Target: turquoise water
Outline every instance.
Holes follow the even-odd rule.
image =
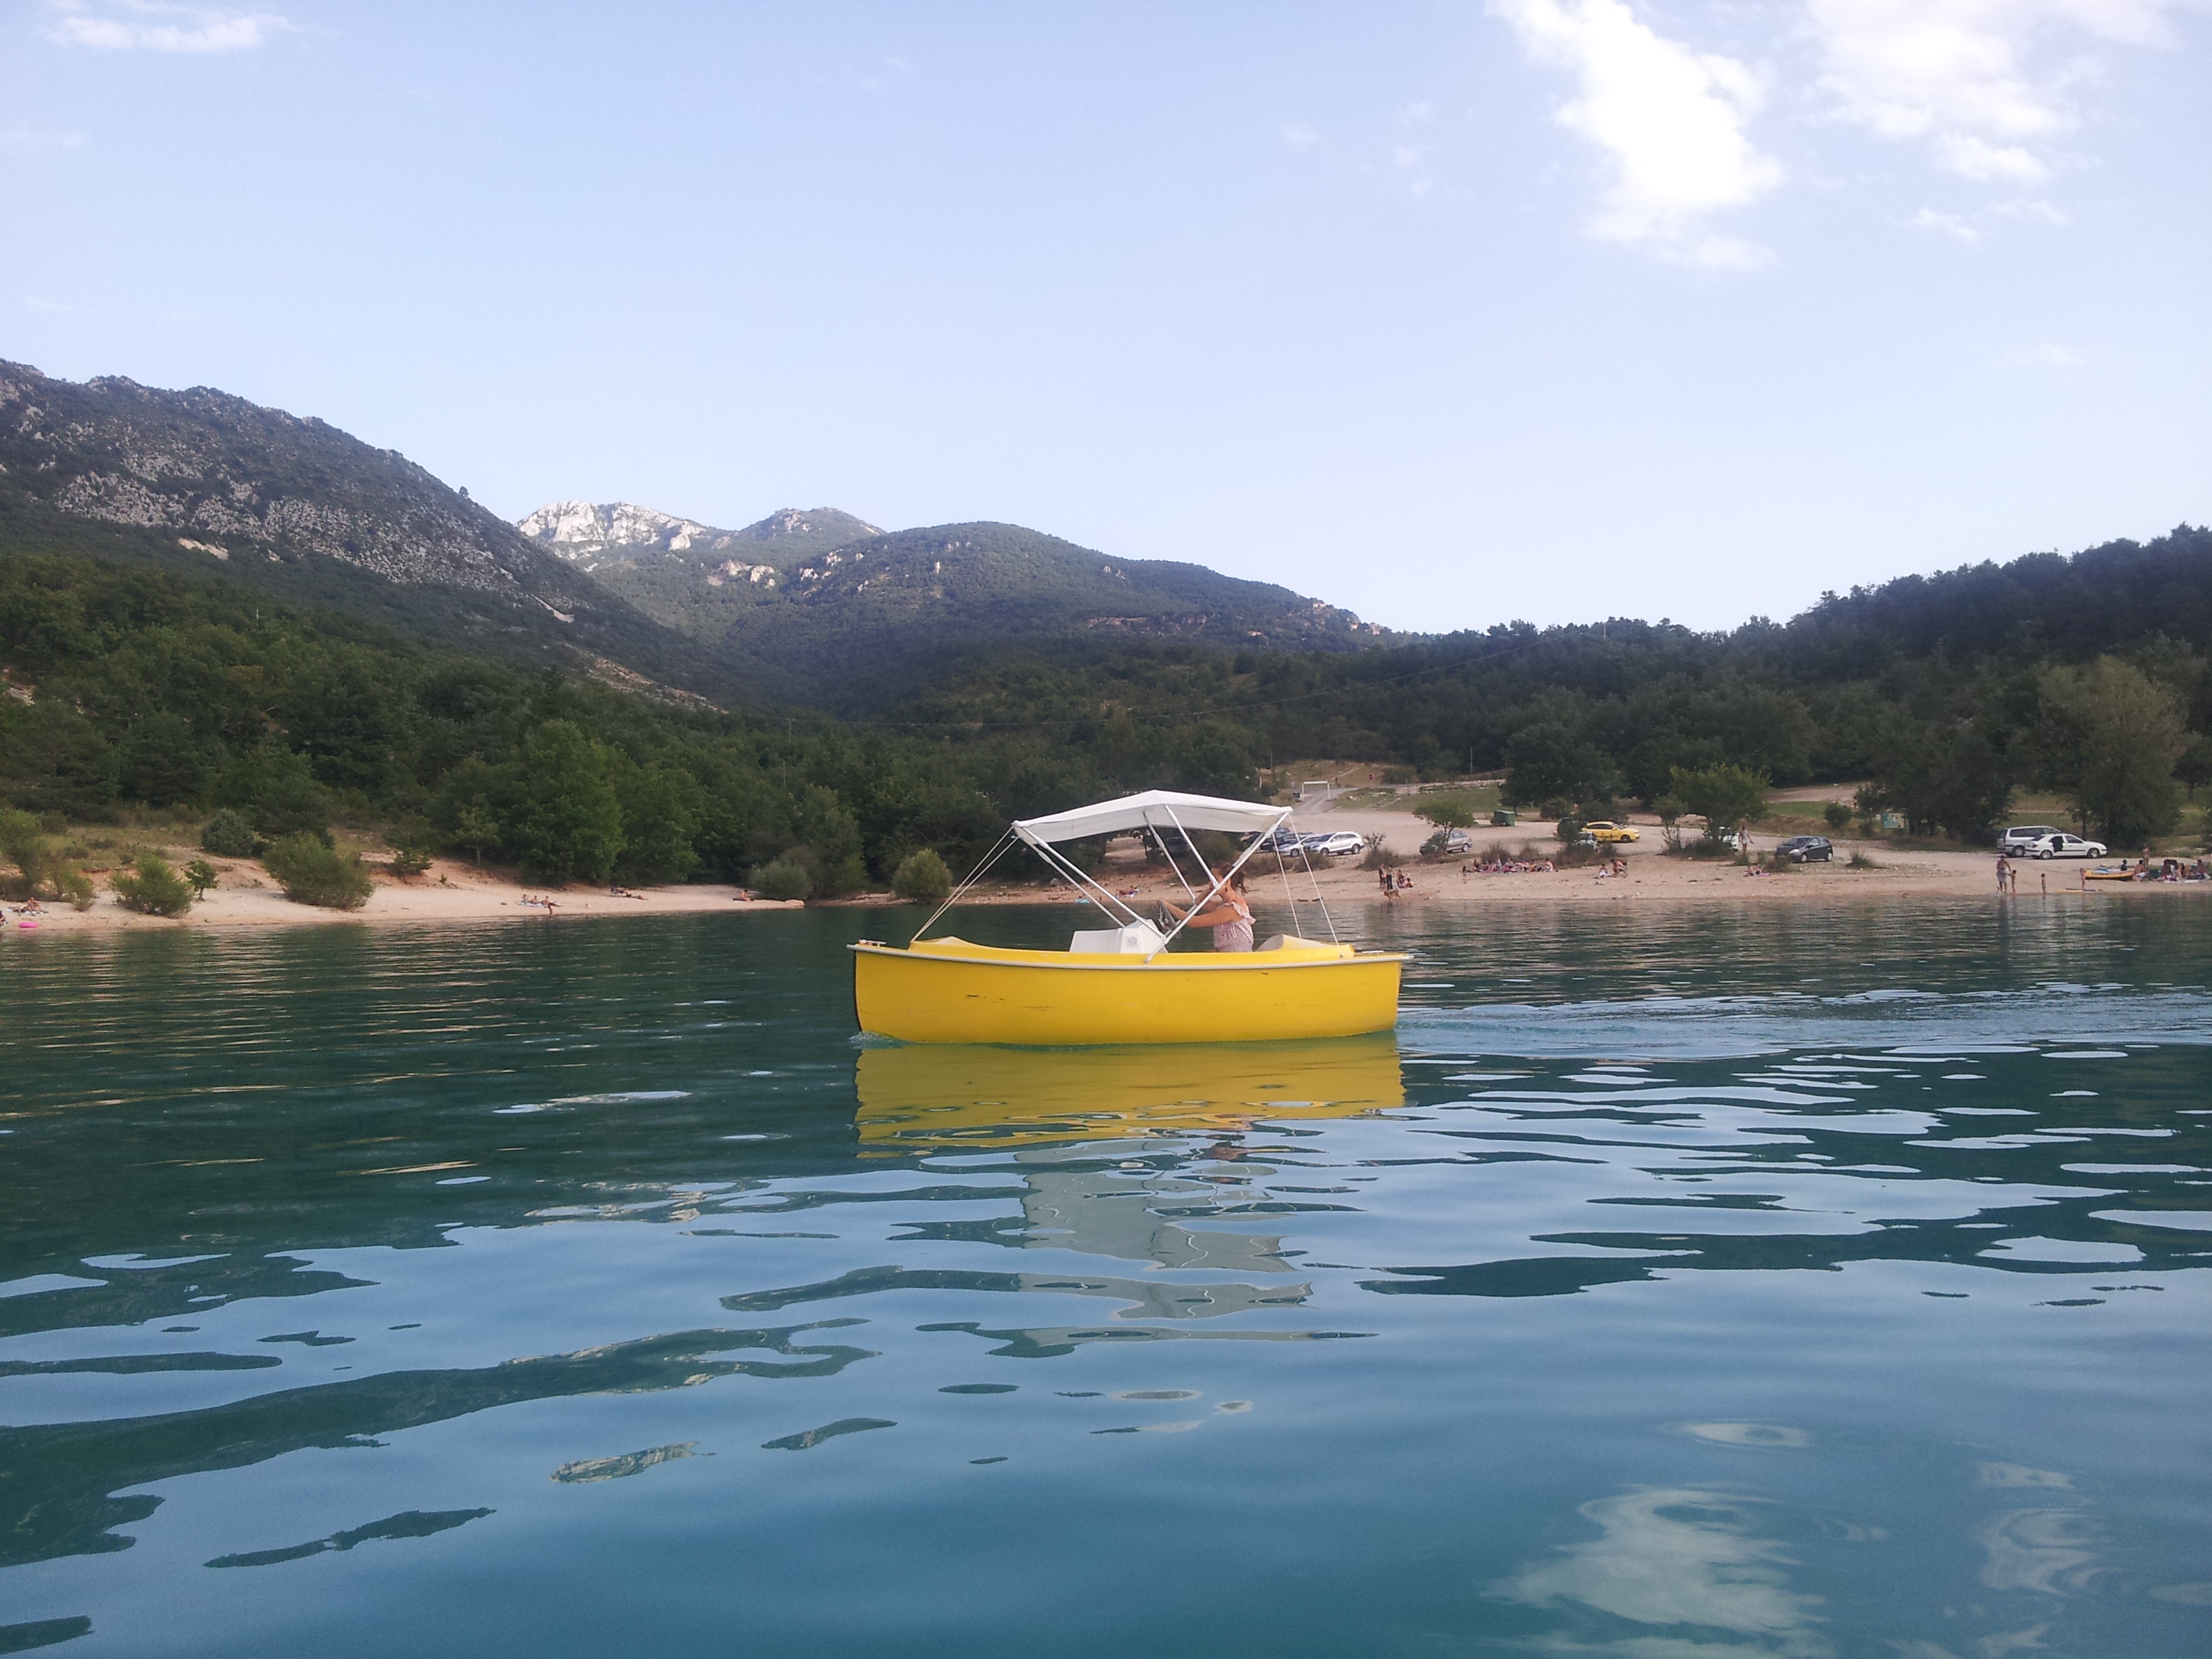
[[[59,1644],[73,1655],[1090,1655],[2200,1656],[2211,1632],[2212,911],[2155,894],[2103,901],[1497,916],[1468,933],[1411,905],[1358,925],[1417,954],[1395,1041],[1194,1054],[933,1054],[854,1041],[844,943],[886,925],[880,911],[498,925],[478,929],[1,939],[0,1653]],[[1067,913],[979,912],[969,935],[1050,943]]]

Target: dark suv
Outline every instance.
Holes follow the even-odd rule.
[[[1832,860],[1832,843],[1826,838],[1809,836],[1799,836],[1783,841],[1775,848],[1776,852],[1796,863],[1813,861],[1828,862]]]

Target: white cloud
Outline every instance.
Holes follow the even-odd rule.
[[[186,54],[214,54],[255,48],[291,27],[286,19],[276,14],[211,11],[124,0],[124,9],[133,16],[94,15],[66,0],[49,37],[58,44],[108,51],[141,50]]]
[[[2090,355],[2076,349],[2056,343],[2045,343],[2002,355],[1996,361],[1999,367],[2013,368],[2068,369],[2088,367],[2094,361]]]
[[[2050,147],[2077,123],[2068,94],[2093,68],[2078,49],[2081,37],[2126,46],[2155,44],[2166,40],[2165,15],[2183,0],[1807,0],[1806,18],[1819,43],[1824,66],[1820,82],[1840,117],[1892,140],[1925,142],[1942,169],[1978,182],[2021,185],[2039,183],[2053,170]]]
[[[1752,143],[1746,130],[1762,94],[1758,76],[1739,59],[1701,52],[1655,33],[1621,0],[1492,0],[1532,58],[1576,72],[1579,93],[1556,113],[1560,124],[1596,145],[1608,158],[1613,177],[1588,232],[1597,239],[1641,246],[1666,258],[1708,267],[1744,267],[1762,261],[1764,250],[1708,228],[1710,216],[1747,204],[1781,183],[1784,169]]]
[[[43,131],[19,125],[0,130],[0,154],[21,155],[70,149],[82,146],[86,140],[82,133]]]
[[[1278,137],[1282,143],[1293,149],[1304,149],[1312,148],[1321,143],[1322,136],[1316,129],[1301,124],[1285,123],[1278,129]]]
[[[1923,207],[1914,216],[1911,222],[1915,228],[1929,231],[1969,245],[1978,243],[1981,239],[1981,232],[1970,222],[1956,215]]]
[[[1392,157],[1394,168],[1404,179],[1408,190],[1416,197],[1426,196],[1433,190],[1435,182],[1428,166],[1432,147],[1424,145],[1401,145],[1394,147]]]

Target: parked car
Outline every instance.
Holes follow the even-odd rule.
[[[1445,832],[1443,850],[1447,855],[1464,855],[1473,853],[1474,843],[1470,834],[1465,829],[1450,829]]]
[[[2103,858],[2108,854],[2108,849],[2105,844],[2083,839],[2064,832],[2055,831],[2034,843],[2027,851],[2029,855],[2045,860],[2059,857]]]
[[[1775,852],[1799,864],[1811,861],[1829,862],[1832,860],[1832,843],[1826,838],[1811,836],[1800,836],[1786,839],[1777,845]]]
[[[1310,854],[1334,857],[1358,856],[1364,852],[1367,843],[1362,836],[1352,831],[1338,831],[1322,835],[1313,835],[1304,837],[1303,846]]]
[[[1275,830],[1262,842],[1261,850],[1285,854],[1295,853],[1307,838],[1285,824]]]
[[[2002,854],[2021,855],[2027,854],[2038,843],[2051,836],[2063,833],[2057,826],[2044,825],[2024,825],[2006,828],[2000,838],[1997,848]]]
[[[1607,820],[1589,821],[1583,827],[1583,834],[1596,843],[1635,842],[1640,841],[1640,831],[1634,826]]]

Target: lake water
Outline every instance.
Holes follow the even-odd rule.
[[[0,1653],[60,1644],[72,1655],[1398,1656],[2203,1656],[2212,1632],[2212,910],[2148,894],[2067,901],[1498,915],[1469,932],[1412,905],[1356,919],[1365,938],[1417,952],[1395,1039],[1182,1053],[898,1049],[853,1037],[846,942],[909,915],[842,911],[398,930],[1,939]],[[1069,912],[976,912],[969,936],[1048,943]]]

